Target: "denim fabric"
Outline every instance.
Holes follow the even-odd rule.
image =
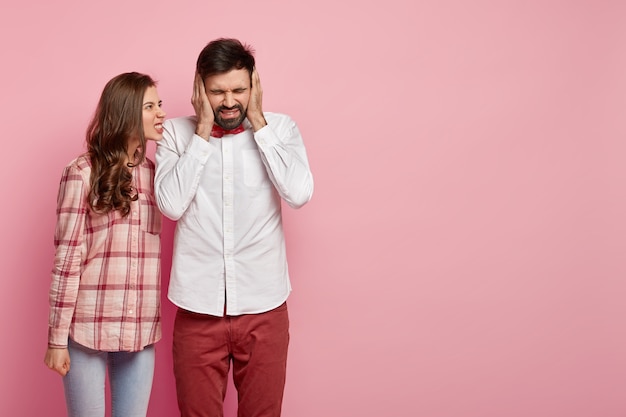
[[[105,377],[108,369],[111,394],[111,403],[112,417],[146,417],[152,385],[154,370],[155,354],[154,345],[150,345],[138,352],[107,352],[92,350],[75,342],[70,339],[68,346],[70,357],[70,371],[63,379],[68,413],[68,417],[105,417]]]

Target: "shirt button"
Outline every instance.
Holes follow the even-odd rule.
[[[131,314],[133,314],[133,310],[129,310],[129,314],[133,315]]]

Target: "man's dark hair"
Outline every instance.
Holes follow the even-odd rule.
[[[251,75],[255,66],[254,51],[249,45],[242,44],[238,39],[221,38],[212,41],[206,45],[199,55],[197,62],[197,71],[203,80],[212,75],[225,73],[235,69],[247,69],[250,75]]]

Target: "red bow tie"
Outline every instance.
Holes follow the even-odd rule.
[[[211,136],[217,138],[221,138],[226,134],[237,134],[242,132],[246,129],[243,127],[243,123],[236,127],[236,128],[229,130],[227,130],[218,125],[214,123],[212,129]]]

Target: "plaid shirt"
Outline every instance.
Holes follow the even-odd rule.
[[[88,156],[84,155],[77,158],[64,169],[60,184],[57,205],[57,222],[54,240],[56,251],[49,297],[50,305],[48,342],[50,346],[66,347],[69,337],[78,343],[92,349],[104,351],[137,351],[161,339],[160,298],[160,249],[161,215],[157,207],[153,191],[154,163],[148,160],[134,169],[133,180],[139,199],[131,203],[131,211],[127,217],[122,217],[119,211],[99,214],[94,213],[87,202],[89,190],[91,164]]]

